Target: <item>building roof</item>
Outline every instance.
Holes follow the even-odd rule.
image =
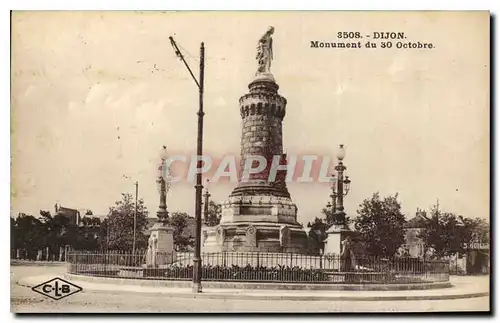
[[[61,206],[59,206],[57,210],[57,213],[60,214],[79,214],[80,212],[76,209],[69,208]]]
[[[80,221],[80,212],[76,209],[69,208],[61,206],[57,206],[56,211],[56,215],[61,215],[66,217],[70,219],[71,222],[78,225]]]
[[[417,211],[416,216],[411,219],[405,224],[405,228],[424,228],[426,223],[429,219],[427,218],[423,212],[421,212]]]

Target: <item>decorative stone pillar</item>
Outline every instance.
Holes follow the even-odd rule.
[[[168,225],[169,214],[167,210],[166,195],[168,191],[169,187],[167,180],[169,173],[168,165],[166,165],[167,155],[166,145],[165,147],[164,145],[160,153],[160,164],[158,168],[158,175],[157,182],[159,189],[160,200],[157,215],[158,219],[157,221],[150,230],[150,237],[148,243],[148,249],[146,257],[146,267],[156,267],[165,265],[171,263],[173,259],[174,249],[174,244],[173,235],[174,229]]]
[[[347,227],[343,225],[332,225],[326,232],[327,236],[324,249],[324,254],[331,254],[340,255],[342,250],[342,242],[346,237],[351,235],[351,231]]]

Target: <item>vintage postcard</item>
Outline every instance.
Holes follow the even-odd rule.
[[[15,313],[78,313],[383,312],[490,312],[490,13],[486,11],[365,11],[182,12],[138,11],[14,11],[11,16],[11,311]]]

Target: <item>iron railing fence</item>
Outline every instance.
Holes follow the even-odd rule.
[[[441,282],[449,280],[449,262],[444,260],[425,260],[414,258],[389,258],[358,256],[348,264],[337,255],[324,255],[320,256],[288,253],[251,253],[224,252],[220,253],[202,253],[202,279],[206,281],[240,281],[265,282],[349,283],[410,283]],[[82,251],[69,251],[67,257],[67,269],[69,273],[74,274],[107,277],[147,279],[184,280],[192,280],[194,254],[189,252],[163,253],[157,253],[154,259],[142,252],[134,254],[123,252],[109,252],[105,253]]]

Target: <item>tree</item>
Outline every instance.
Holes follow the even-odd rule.
[[[216,203],[212,201],[211,200],[208,204],[208,214],[204,214],[204,224],[211,227],[213,226],[217,226],[220,222],[222,213],[222,205]]]
[[[20,256],[30,259],[36,259],[37,253],[41,250],[48,250],[47,259],[56,260],[61,260],[66,245],[69,245],[75,249],[96,249],[98,245],[96,235],[99,229],[100,223],[100,219],[96,217],[91,218],[87,217],[82,218],[81,226],[71,223],[69,219],[65,216],[60,214],[52,215],[48,210],[40,210],[40,215],[37,219],[33,216],[20,213],[16,219],[11,218],[11,241],[13,251],[20,249],[24,251]]]
[[[461,237],[464,244],[469,245],[473,243],[490,243],[490,228],[488,223],[485,219],[477,218],[472,219],[460,216],[459,217],[463,224],[463,228]]]
[[[107,250],[109,245],[109,230],[110,232],[109,223],[109,219],[107,216],[100,224],[98,231],[98,236],[97,241],[98,239],[98,245],[101,250]]]
[[[52,216],[50,212],[45,210],[40,210],[40,220],[42,224],[41,230],[43,234],[42,244],[37,247],[40,248],[47,248],[49,254],[47,255],[49,259],[56,259],[61,252],[65,245],[70,245],[75,246],[78,240],[78,234],[76,225],[71,223],[66,216],[58,214]]]
[[[135,200],[130,193],[122,193],[122,199],[116,202],[114,206],[110,207],[110,212],[107,218],[106,225],[106,233],[107,249],[112,250],[131,251],[133,246],[133,236],[135,204]],[[147,238],[144,233],[147,223],[147,216],[148,212],[146,207],[142,198],[138,200],[136,223],[136,249],[145,249],[147,246]]]
[[[372,197],[364,200],[357,211],[358,215],[355,220],[355,227],[360,236],[366,251],[369,255],[376,255],[384,257],[390,257],[395,255],[398,249],[405,241],[405,234],[404,225],[406,222],[405,218],[401,211],[401,205],[397,199],[397,195],[385,197],[382,201],[378,193],[374,193]]]
[[[319,253],[320,250],[324,250],[325,242],[326,236],[327,238],[326,232],[329,226],[327,223],[323,222],[323,219],[316,217],[312,223],[310,221],[307,225],[308,228],[310,228],[308,235],[311,249],[314,253]]]
[[[76,249],[89,250],[94,250],[98,249],[99,245],[99,237],[101,220],[97,217],[92,217],[84,216],[81,221],[81,225],[77,229],[77,238],[74,246]]]
[[[174,240],[174,244],[176,251],[187,251],[189,247],[194,247],[194,237],[186,230],[188,227],[188,220],[189,216],[187,213],[179,212],[173,212],[168,220],[169,225],[174,228],[173,238]]]
[[[86,216],[85,216],[81,218],[81,222],[82,226],[87,227],[91,225],[91,218]]]
[[[31,215],[20,213],[15,220],[15,229],[14,233],[15,235],[14,240],[16,248],[23,249],[24,251],[24,258],[32,260],[36,259],[36,253],[42,246],[44,237],[43,226],[40,220]]]
[[[92,217],[90,222],[91,226],[98,227],[101,225],[101,219],[98,217]]]
[[[450,213],[442,212],[435,206],[431,211],[432,216],[426,221],[425,226],[417,236],[423,241],[426,253],[431,250],[432,250],[433,257],[440,258],[458,253],[463,253],[464,251],[465,234],[464,226],[457,215]]]
[[[101,219],[98,217],[94,217],[84,216],[81,220],[81,222],[82,226],[91,228],[92,227],[99,227],[101,224]]]
[[[11,215],[10,220],[10,227],[11,247],[11,258],[15,258],[16,256],[16,251],[18,248],[18,230],[16,226],[16,221]]]
[[[87,209],[85,214],[86,216],[93,215],[93,212],[89,209]]]

